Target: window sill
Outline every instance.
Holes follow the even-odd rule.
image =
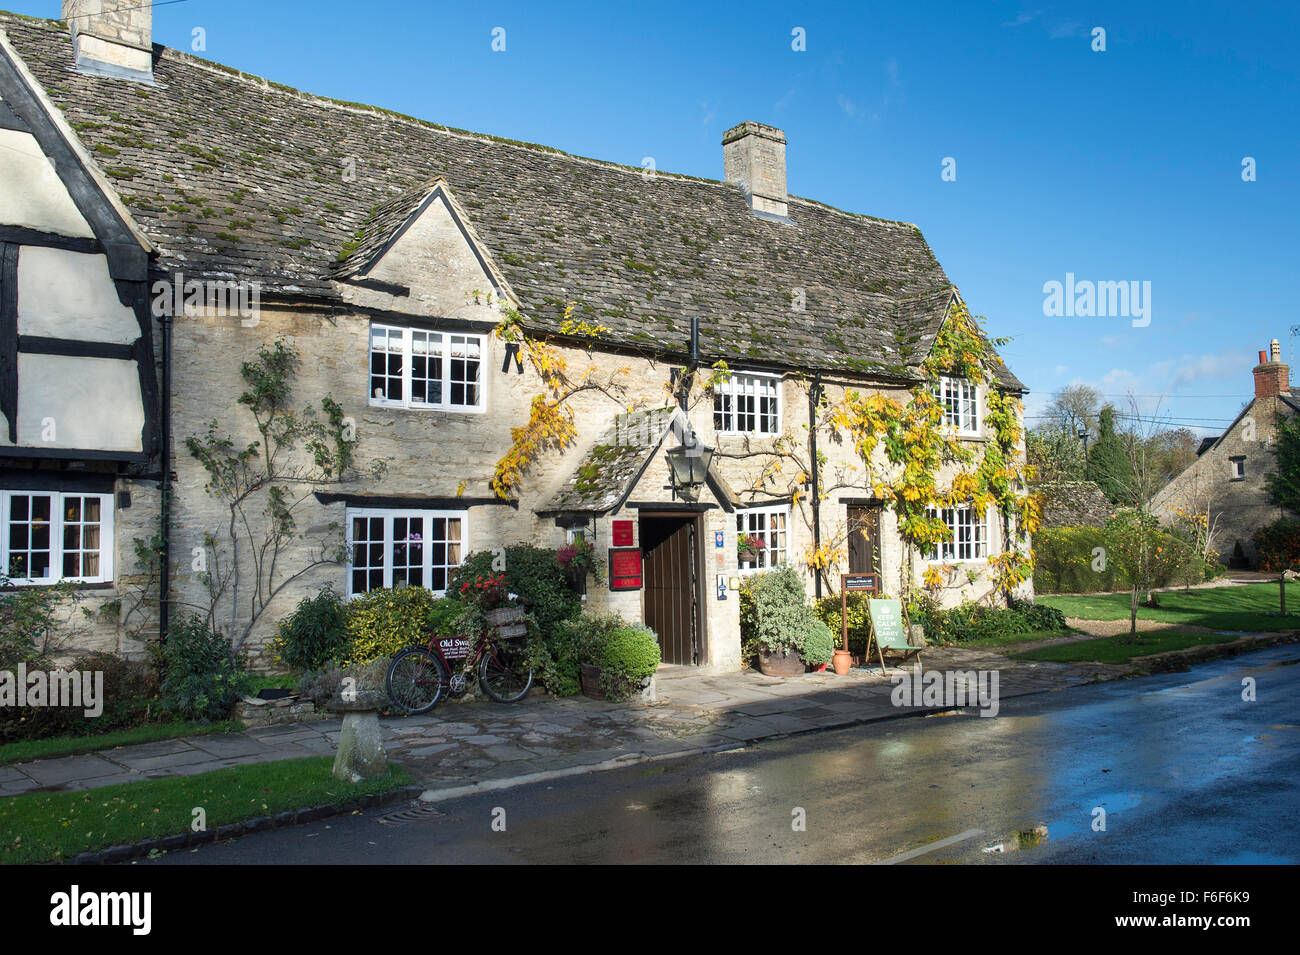
[[[56,587],[63,583],[70,583],[76,591],[95,591],[114,590],[116,586],[113,581],[80,582],[74,581],[56,581],[54,582],[39,582],[20,584],[12,584],[0,588],[0,593],[12,593],[25,590]]]
[[[372,399],[368,403],[368,407],[372,408],[399,411],[426,412],[438,412],[452,414],[485,414],[487,409],[481,406],[470,407],[428,405],[410,405],[376,401]]]

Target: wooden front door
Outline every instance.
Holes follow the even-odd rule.
[[[696,517],[641,517],[640,522],[640,537],[643,560],[643,620],[657,634],[663,663],[696,665],[700,657],[696,522]]]
[[[857,574],[879,573],[880,534],[880,507],[851,506],[847,507],[849,573]]]

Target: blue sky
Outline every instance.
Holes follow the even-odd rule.
[[[720,179],[722,131],[749,118],[787,131],[789,191],[845,209],[917,223],[974,312],[987,316],[990,333],[1014,337],[1003,353],[1030,390],[1030,416],[1062,385],[1086,381],[1125,409],[1133,392],[1145,412],[1218,432],[1251,395],[1254,354],[1276,336],[1290,357],[1289,327],[1300,319],[1287,303],[1296,281],[1300,196],[1300,4],[986,2],[910,4],[588,4],[189,0],[155,7],[155,41],[189,51],[196,26],[204,31],[204,56],[314,93],[374,104],[449,125],[556,146],[570,152],[639,166],[647,156],[662,170]],[[1046,317],[1043,284],[1076,280],[1151,282],[1150,324],[1137,328],[1125,317]],[[59,0],[0,0],[0,5],[36,16],[58,16]],[[1255,159],[1256,181],[1242,181],[1243,158]],[[941,179],[944,157],[955,159],[956,181]],[[495,27],[505,28],[505,52],[491,50]],[[1104,27],[1106,50],[1094,51],[1093,27]],[[806,50],[791,49],[794,28],[804,28]]]

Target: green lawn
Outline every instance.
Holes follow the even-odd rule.
[[[1082,632],[1072,628],[1067,628],[1063,630],[1046,630],[978,638],[973,640],[957,642],[951,645],[965,648],[996,647],[1063,637]]]
[[[331,774],[333,757],[323,756],[235,766],[189,777],[174,777],[113,785],[88,791],[30,794],[0,798],[0,863],[13,864],[67,859],[81,852],[188,832],[197,806],[206,811],[206,829],[280,812],[345,801],[362,795],[389,792],[413,781],[401,766],[391,765],[390,777],[354,785],[335,780]]]
[[[0,765],[37,759],[86,753],[126,745],[149,742],[180,737],[235,732],[244,728],[240,721],[230,720],[207,724],[179,721],[157,724],[149,724],[129,729],[94,735],[53,737],[36,740],[26,740],[0,745]]]
[[[1014,658],[1034,661],[1071,662],[1122,663],[1138,657],[1196,646],[1224,643],[1237,639],[1235,635],[1194,633],[1173,630],[1141,633],[1135,638],[1126,635],[1098,638],[1039,648],[1012,654]]]
[[[1139,619],[1203,627],[1224,631],[1261,632],[1300,629],[1300,583],[1289,583],[1286,589],[1288,616],[1279,616],[1279,586],[1275,583],[1159,592],[1159,608],[1138,607]],[[1037,597],[1036,602],[1060,609],[1069,617],[1097,620],[1125,620],[1129,617],[1130,597],[1128,593],[1113,594],[1051,595]]]

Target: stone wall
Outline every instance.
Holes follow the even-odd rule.
[[[187,315],[176,322],[173,427],[176,446],[173,551],[179,567],[178,599],[200,606],[206,601],[206,587],[189,562],[205,550],[205,536],[222,533],[230,518],[220,503],[204,492],[206,474],[184,449],[185,437],[202,434],[213,419],[241,445],[255,439],[247,411],[232,400],[240,387],[239,366],[280,337],[300,352],[301,364],[295,384],[294,408],[317,404],[329,393],[356,424],[359,475],[321,491],[362,495],[489,498],[492,468],[510,443],[510,429],[524,424],[532,396],[544,389],[533,369],[501,371],[504,345],[490,339],[482,362],[487,408],[482,414],[377,407],[369,404],[367,359],[370,316],[364,313],[323,315],[304,310],[264,306],[257,324],[248,328],[236,316]],[[525,476],[518,507],[478,503],[468,508],[470,551],[521,541],[554,548],[565,542],[565,529],[534,513],[568,480],[619,407],[599,392],[586,392],[571,401],[580,435],[568,450],[543,453]],[[776,440],[714,435],[711,401],[698,394],[689,414],[704,442],[718,446],[717,468],[746,505],[772,503],[773,495],[788,502],[799,469],[787,464],[779,474],[765,473]],[[704,607],[708,629],[705,663],[731,669],[739,663],[738,599],[717,600],[715,575],[736,576],[736,520],[717,506],[704,515]],[[846,500],[871,496],[862,465],[849,443],[822,439],[824,501],[822,507],[823,539],[839,547],[846,539]],[[606,376],[623,370],[633,406],[666,405],[671,366],[624,355],[568,349],[562,351],[572,373]],[[343,566],[332,564],[316,568],[283,589],[249,637],[248,647],[256,653],[274,633],[274,623],[303,598],[328,583],[341,591],[346,587]],[[339,540],[346,504],[321,504],[302,487],[297,526],[314,539]],[[941,594],[945,604],[982,597],[994,586],[987,565],[982,561],[959,566]],[[908,564],[892,513],[882,513],[882,578],[887,591],[897,593]],[[802,442],[807,415],[807,384],[789,377],[783,382],[783,429]],[[791,513],[789,560],[799,568],[813,547],[811,506],[805,496]],[[612,591],[592,580],[587,605],[641,619],[641,594]],[[670,502],[668,473],[661,450],[651,461],[630,500]],[[628,507],[595,521],[592,531],[601,561],[609,544],[611,519],[635,519],[636,512]],[[297,540],[281,558],[281,575],[314,559],[313,545]],[[251,571],[246,569],[239,606],[231,608],[229,592],[222,601],[222,617],[236,616],[238,632],[248,620],[247,592]],[[828,401],[840,401],[848,382],[829,382]],[[499,319],[499,313],[482,303],[475,317],[481,322]],[[388,472],[377,480],[366,473],[373,461],[384,461]],[[994,554],[1001,548],[996,520],[990,520]],[[926,564],[918,558],[911,568],[918,583]],[[712,546],[716,530],[724,532],[724,547]],[[834,582],[846,565],[829,568]],[[804,570],[811,594],[814,579]]]

